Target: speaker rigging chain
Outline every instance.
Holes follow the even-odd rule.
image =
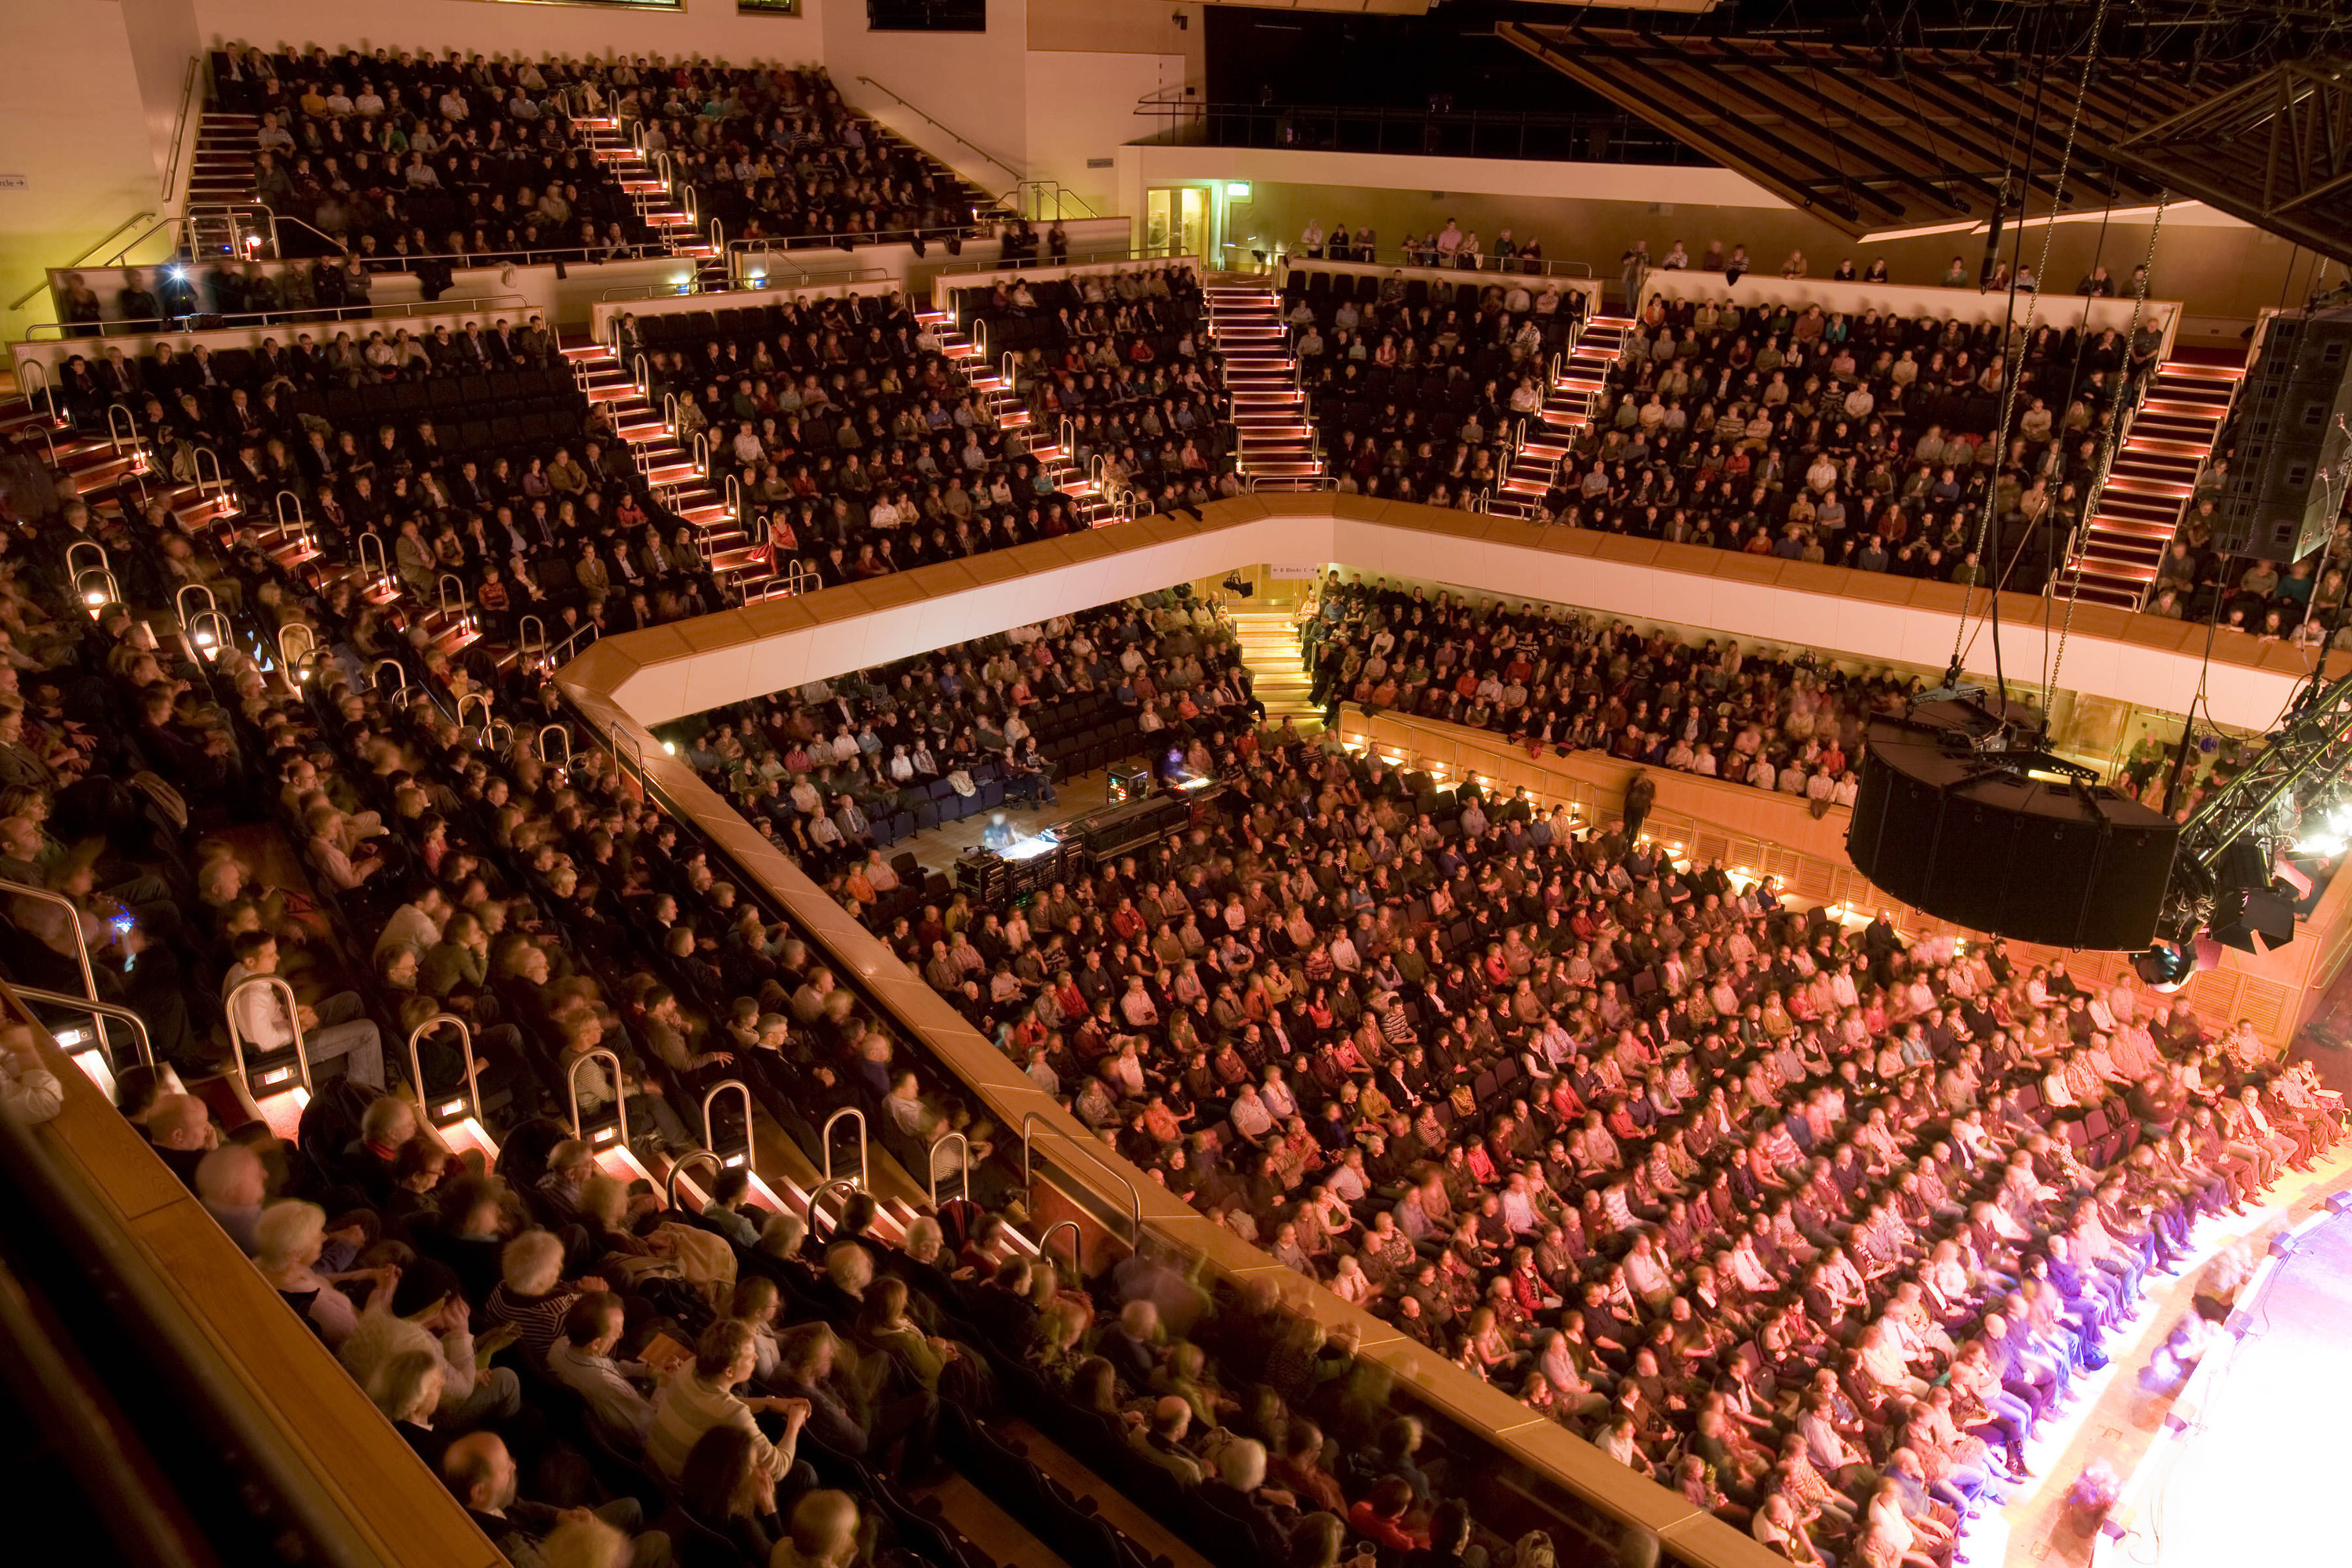
[[[2015,300],[2021,279],[2013,273],[2009,283],[2010,315],[2004,320],[2004,370],[2001,405],[1994,439],[2005,445],[2011,429],[2018,379],[2018,348],[2030,339],[2054,235],[2064,199],[2065,185],[2097,58],[2096,51],[2110,0],[2100,0],[2091,24],[2085,57],[2056,174],[2053,181],[2051,209],[2045,223],[2044,241],[2035,272],[2035,289],[2030,292],[2022,331],[2012,333]],[[1993,518],[1998,487],[1990,488],[1979,521],[1973,550],[1980,563]],[[1964,608],[1955,631],[1954,658],[1958,661],[1966,632],[1967,616]],[[1987,616],[1997,616],[1998,583],[1988,597]],[[2023,224],[2030,186],[2020,199],[2020,224]]]
[[[2077,522],[2074,540],[2070,540],[2070,554],[2079,548],[2079,542],[2087,536],[2091,506],[2106,481],[2123,438],[2123,401],[2132,381],[2130,354],[2142,321],[2152,279],[2152,266],[2169,195],[2168,187],[2161,189],[2125,341],[2126,366],[2111,393],[2109,423],[2098,466],[2098,483],[2085,501],[2084,516]],[[2069,595],[2045,682],[2042,713],[2045,734],[2054,714],[2054,699],[2078,595]],[[2090,308],[2085,304],[2084,332],[2087,335]],[[2044,591],[2055,595],[2055,577]]]

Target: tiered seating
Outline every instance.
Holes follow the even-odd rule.
[[[984,354],[972,356],[966,371],[971,386],[993,404],[1002,428],[1028,433],[1029,454],[1067,465],[1065,492],[1109,503],[1134,494],[1141,510],[1160,510],[1202,479],[1217,484],[1234,470],[1225,364],[1205,343],[1202,292],[1189,268],[1154,268],[1130,273],[1087,274],[954,290],[951,316]]]
[[[2174,360],[2159,366],[2119,448],[2076,555],[2055,585],[2059,595],[2134,610],[2146,607],[2169,543],[2178,533],[2197,479],[2216,454],[2216,442],[2245,368],[2241,364]]]
[[[1284,284],[1282,313],[1304,362],[1308,393],[1331,473],[1344,489],[1464,506],[1526,493],[1508,482],[1526,472],[1512,460],[1520,452],[1539,465],[1543,453],[1565,449],[1564,435],[1583,411],[1576,405],[1581,384],[1549,374],[1553,359],[1574,349],[1581,295],[1533,288],[1536,280],[1461,283],[1316,271],[1298,267]]]

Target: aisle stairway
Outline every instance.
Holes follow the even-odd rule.
[[[2168,361],[2161,365],[2131,424],[2074,555],[2053,586],[2056,595],[2126,609],[2139,607],[2155,577],[2245,372],[2242,358],[2237,363]]]
[[[581,116],[572,121],[575,140],[619,180],[623,193],[635,203],[641,219],[672,255],[695,259],[698,292],[722,289],[730,287],[728,259],[710,241],[654,169],[645,162],[612,117]]]
[[[1622,350],[1623,335],[1634,323],[1623,317],[1598,316],[1586,322],[1569,352],[1548,376],[1540,416],[1523,429],[1499,490],[1490,498],[1490,510],[1506,515],[1532,516],[1578,434],[1591,422],[1592,406]]]
[[[1304,671],[1297,624],[1289,609],[1234,607],[1229,604],[1227,615],[1234,625],[1243,660],[1251,674],[1256,697],[1266,706],[1266,722],[1277,725],[1285,716],[1292,718],[1302,734],[1320,731],[1322,710],[1311,701],[1312,679]]]
[[[209,108],[204,109],[186,189],[188,205],[254,204],[257,199],[255,155],[257,150],[258,119],[253,114],[226,112]]]
[[[1238,468],[1254,488],[1265,490],[1302,490],[1324,488],[1323,468],[1314,450],[1314,437],[1276,293],[1261,285],[1212,285],[1205,289],[1210,338],[1223,358],[1225,384],[1231,398]]]
[[[1119,520],[1115,498],[1105,494],[1098,481],[1081,470],[1058,431],[1041,431],[1031,410],[1021,400],[1003,364],[989,365],[983,347],[962,331],[950,312],[928,308],[917,310],[918,323],[937,336],[951,370],[964,379],[983,410],[992,416],[1014,450],[1023,451],[1051,476],[1071,515],[1087,528]]]
[[[751,538],[722,496],[698,468],[689,446],[682,444],[610,346],[588,342],[561,349],[581,390],[593,405],[603,405],[649,483],[668,507],[695,529],[698,544],[714,574],[731,594],[746,598],[761,596],[772,573],[761,542]]]

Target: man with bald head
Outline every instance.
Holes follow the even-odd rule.
[[[164,1163],[193,1190],[198,1168],[207,1154],[220,1145],[219,1131],[203,1100],[192,1095],[181,1094],[162,1096],[150,1110],[145,1123],[150,1142]]]

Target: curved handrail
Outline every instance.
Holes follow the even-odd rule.
[[[1075,1147],[1085,1149],[1104,1171],[1126,1188],[1130,1197],[1131,1245],[1139,1247],[1144,1235],[1140,1193],[1134,1184],[1083,1141],[1049,1127],[1046,1131],[1064,1139]],[[1032,1123],[1044,1119],[1045,1113],[1037,1110],[1024,1113],[1019,1127],[1019,1135],[1023,1147],[1023,1176],[1024,1198],[1033,1214],[1034,1210],[1032,1162],[1033,1142],[1030,1130]]]
[[[278,651],[282,668],[290,674],[305,661],[310,659],[317,652],[319,640],[315,630],[306,622],[290,620],[280,626],[278,635]],[[295,646],[298,642],[300,646],[298,653]]]
[[[390,666],[399,678],[399,683],[393,689],[394,700],[397,701],[405,692],[408,682],[405,667],[397,659],[386,658],[377,660],[368,668],[368,676],[371,688],[381,690],[383,685],[376,679],[386,666]]]
[[[356,544],[356,554],[362,574],[389,587],[394,582],[388,549],[381,533],[372,529],[359,534]],[[369,547],[372,542],[374,546],[373,573],[370,569],[371,556]]]
[[[66,552],[66,568],[70,577],[78,582],[80,573],[87,569],[108,571],[110,567],[110,557],[101,542],[91,539],[78,539],[69,544]],[[93,552],[96,557],[95,568],[86,568],[81,563],[84,552]]]
[[[701,1103],[701,1111],[706,1150],[716,1151],[718,1147],[713,1112],[715,1101],[723,1093],[731,1090],[740,1095],[743,1108],[745,1144],[741,1160],[747,1169],[752,1168],[753,1099],[748,1085],[742,1079],[730,1079],[714,1083],[704,1094]],[[722,1157],[722,1166],[736,1163]]]
[[[232,495],[224,477],[217,453],[209,447],[199,446],[194,448],[192,462],[195,481],[200,498],[215,500],[216,505],[222,511],[231,510]],[[211,470],[208,478],[205,470],[208,461]]]
[[[964,1133],[950,1130],[933,1142],[927,1152],[927,1173],[932,1207],[936,1209],[940,1206],[939,1173],[938,1158],[940,1149],[951,1141],[958,1145],[960,1152],[957,1173],[960,1180],[961,1201],[971,1202],[970,1142]]]
[[[233,1055],[234,1071],[249,1098],[259,1100],[247,1072],[244,1036],[238,1023],[237,1006],[240,996],[257,986],[281,994],[300,1081],[299,1087],[308,1093],[314,1089],[298,998],[289,984],[280,975],[273,973],[248,977],[232,989],[225,999],[224,1007]]]
[[[144,449],[141,445],[135,412],[121,403],[110,403],[106,412],[110,449],[115,456],[121,456],[126,447],[131,449],[135,460],[143,460]]]
[[[519,654],[527,661],[545,655],[548,647],[544,621],[536,615],[525,614],[517,620],[516,638]]]
[[[479,737],[487,743],[494,721],[491,699],[486,692],[468,691],[459,694],[456,706],[456,723],[460,730],[467,728],[467,717],[469,703],[478,705],[480,715]]]
[[[469,608],[467,586],[463,579],[452,573],[442,573],[436,578],[436,606],[445,617],[464,618]],[[451,591],[455,587],[455,599],[453,604]]]
[[[712,476],[712,448],[710,440],[707,430],[698,430],[694,435],[692,449],[692,459],[695,467],[704,481],[708,482]]]
[[[174,613],[183,628],[192,630],[197,615],[217,611],[217,603],[209,586],[205,583],[193,581],[181,584],[174,596]],[[191,593],[202,595],[204,602],[199,610],[192,613],[187,606]]]
[[[441,1011],[420,1022],[408,1037],[412,1091],[420,1115],[428,1125],[438,1127],[450,1124],[457,1119],[452,1112],[464,1110],[478,1121],[483,1116],[471,1028],[463,1017]],[[458,1029],[466,1071],[466,1092],[463,1100],[442,1107],[439,1116],[426,1102],[421,1060],[421,1040],[442,1025],[454,1025]]]
[[[89,1014],[95,1026],[94,1041],[112,1064],[113,1055],[104,1037],[103,1020],[110,1017],[130,1024],[138,1047],[140,1064],[150,1067],[156,1065],[152,1037],[142,1016],[128,1006],[11,983],[11,988],[21,1001]],[[78,1043],[59,1037],[57,1043],[68,1048]]]
[[[68,927],[74,933],[77,958],[85,993],[84,1001],[93,1003],[99,1000],[93,968],[90,961],[87,935],[82,925],[79,906],[61,894],[45,888],[0,879],[0,892],[58,906],[67,911]]]
[[[866,1123],[863,1111],[854,1106],[845,1106],[832,1113],[824,1124],[820,1137],[823,1173],[828,1184],[834,1180],[832,1144],[834,1127],[845,1118],[854,1118],[857,1125],[859,1164],[858,1175],[854,1184],[856,1191],[869,1191],[869,1172]]]
[[[825,1180],[811,1193],[807,1204],[807,1219],[810,1238],[820,1247],[824,1246],[825,1238],[820,1228],[823,1201],[827,1194],[838,1190],[845,1194],[843,1206],[845,1215],[850,1199],[855,1196],[858,1189],[844,1177]]]
[[[108,567],[89,567],[75,574],[73,584],[76,597],[90,613],[95,620],[105,605],[122,602],[122,595],[118,580]]]
[[[1071,1267],[1074,1274],[1083,1275],[1082,1233],[1076,1220],[1066,1219],[1050,1225],[1039,1238],[1038,1248],[1040,1260],[1052,1263],[1050,1248],[1053,1237],[1058,1232],[1066,1229],[1072,1236]]]
[[[713,1151],[705,1148],[690,1150],[675,1157],[665,1181],[665,1191],[668,1205],[672,1210],[679,1207],[677,1187],[681,1177],[688,1169],[708,1161],[715,1167],[723,1170],[724,1163]]]
[[[899,94],[868,76],[859,75],[856,79],[887,95],[986,162],[1012,175],[1016,185],[1025,179],[1024,174],[983,150]]]
[[[585,1140],[579,1102],[578,1081],[580,1068],[589,1062],[602,1060],[609,1064],[613,1094],[612,1105],[617,1115],[617,1142],[622,1147],[627,1147],[627,1096],[623,1085],[623,1068],[620,1059],[613,1050],[600,1046],[592,1047],[574,1058],[566,1075],[571,1123],[574,1139]]]
[[[569,727],[562,722],[542,725],[534,737],[534,752],[542,763],[558,766],[568,772],[572,759],[572,745]],[[558,763],[550,754],[546,742],[551,731],[558,734],[563,742],[562,763]]]

